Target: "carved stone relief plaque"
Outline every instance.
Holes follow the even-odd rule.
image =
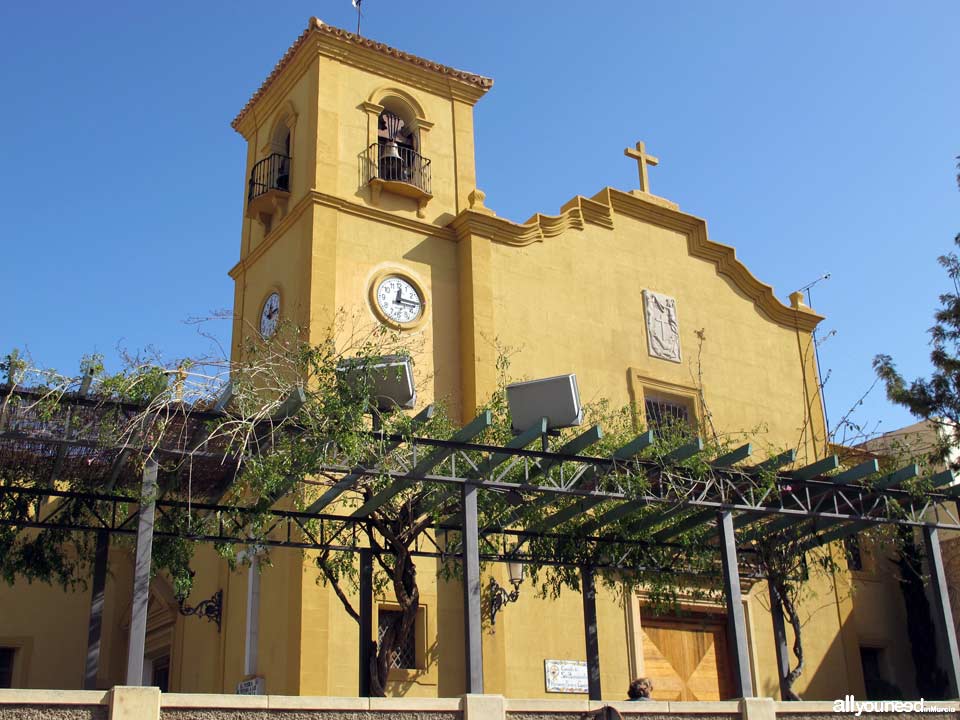
[[[681,362],[680,340],[675,298],[649,290],[643,290],[649,352],[651,356],[675,362]]]

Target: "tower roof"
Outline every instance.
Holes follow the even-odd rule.
[[[437,63],[327,24],[313,16],[308,22],[307,27],[288,49],[262,84],[233,120],[231,126],[236,130],[244,117],[291,61],[297,52],[314,33],[343,43],[355,45],[402,61],[478,88],[481,93],[486,92],[493,84],[493,79]]]

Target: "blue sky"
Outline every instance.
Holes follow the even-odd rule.
[[[394,3],[366,0],[362,34],[419,55],[496,78],[495,86],[476,108],[478,182],[497,214],[520,222],[537,212],[553,213],[574,194],[591,195],[604,186],[636,188],[636,167],[621,151],[641,138],[662,163],[651,171],[652,190],[707,220],[712,239],[735,246],[741,260],[783,298],[828,271],[832,278],[814,288],[814,308],[827,316],[820,335],[836,332],[820,346],[829,416],[835,423],[874,381],[870,361],[877,352],[891,353],[910,378],[929,371],[927,329],[946,280],[935,261],[960,229],[954,157],[960,153],[960,99],[955,44],[960,4],[950,2],[578,2]],[[237,259],[244,188],[244,143],[228,124],[312,15],[350,30],[357,22],[349,1],[121,3],[3,3],[0,7],[0,235],[2,239],[0,348],[27,347],[38,362],[74,372],[81,354],[154,345],[173,358],[209,351],[211,341],[187,320],[231,307],[233,285],[225,273]],[[853,417],[872,429],[892,429],[912,420],[906,412],[889,404],[878,386]],[[226,347],[230,328],[223,322],[203,326]]]

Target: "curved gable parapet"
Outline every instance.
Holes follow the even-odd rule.
[[[689,255],[713,262],[719,274],[729,278],[739,290],[752,300],[758,309],[775,322],[787,327],[812,332],[824,317],[801,305],[793,307],[784,304],[775,296],[773,287],[757,279],[737,257],[734,247],[709,240],[705,220],[644,199],[636,195],[607,187],[592,199],[608,204],[614,212],[680,232],[687,236]]]
[[[563,234],[569,230],[582,230],[586,222],[609,228],[613,227],[611,208],[588,198],[577,196],[563,206],[559,215],[554,216],[537,213],[523,223],[517,223],[497,217],[485,209],[480,210],[473,208],[461,212],[451,223],[459,239],[469,234],[478,234],[498,243],[515,246],[524,246]]]
[[[663,202],[647,200],[640,196],[607,187],[591,198],[576,196],[563,206],[559,215],[550,216],[537,213],[524,223],[517,223],[497,217],[487,210],[468,209],[461,212],[450,224],[458,239],[474,234],[489,238],[494,242],[515,246],[524,246],[560,235],[569,230],[583,230],[587,223],[613,230],[615,213],[682,233],[686,236],[689,255],[715,263],[718,274],[727,278],[754,303],[757,309],[773,321],[785,327],[812,332],[823,317],[798,302],[793,306],[784,305],[775,295],[772,287],[756,278],[737,257],[734,247],[709,240],[705,220],[682,212]]]

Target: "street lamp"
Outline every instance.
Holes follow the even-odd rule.
[[[524,564],[516,561],[510,561],[508,565],[509,580],[514,589],[509,592],[504,588],[491,576],[490,581],[491,603],[490,615],[491,625],[495,625],[496,615],[509,603],[515,602],[519,599],[520,587],[524,578]]]

